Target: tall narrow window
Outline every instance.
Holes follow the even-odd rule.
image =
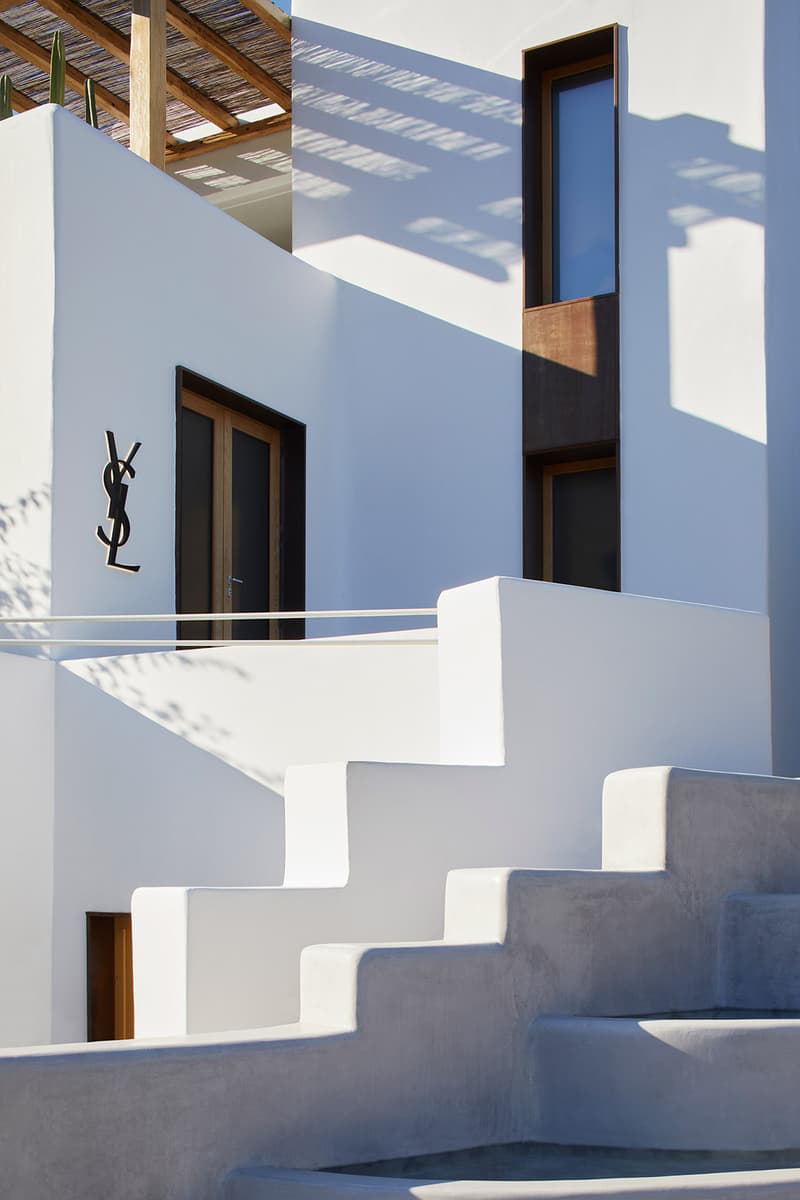
[[[526,576],[607,589],[620,587],[619,497],[619,338],[617,150],[617,89],[618,27],[609,26],[525,51],[524,93],[524,202],[525,308],[523,316],[523,447],[525,474],[524,558]]]
[[[605,295],[617,291],[617,187],[616,30],[610,27],[525,52],[524,102],[524,184],[526,307]]]

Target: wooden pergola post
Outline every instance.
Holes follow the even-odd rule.
[[[166,0],[133,0],[132,7],[130,65],[130,149],[161,169],[165,166],[166,126]]]

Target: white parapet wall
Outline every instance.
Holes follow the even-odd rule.
[[[6,965],[0,997],[0,1046],[73,1041],[87,1036],[86,912],[128,912],[136,886],[201,884],[222,887],[282,882],[285,874],[284,772],[287,761],[354,755],[434,761],[439,757],[436,630],[429,634],[406,633],[390,639],[361,638],[348,645],[330,641],[117,656],[56,663],[24,655],[0,654],[0,958]]]
[[[138,890],[133,901],[137,1035],[152,1036],[278,1024],[298,1018],[300,958],[303,947],[318,942],[439,938],[445,883],[450,868],[497,865],[595,867],[600,863],[600,795],[604,776],[632,764],[653,765],[666,761],[709,769],[770,773],[768,622],[762,615],[524,581],[497,578],[443,593],[439,606],[439,668],[441,763],[344,762],[290,767],[286,777],[286,886],[239,888],[186,887],[178,903],[172,890]],[[179,948],[165,974],[164,940]]]
[[[373,758],[382,760],[437,762],[439,751],[436,629],[342,639],[324,639],[325,621],[308,622],[309,637],[319,634],[319,640],[118,655],[65,662],[60,670],[95,686],[91,689],[72,688],[76,696],[99,690],[120,703],[106,707],[118,713],[117,745],[133,710],[182,740],[211,755],[282,796],[285,770],[290,764],[324,762],[336,758]],[[135,802],[136,779],[130,784],[130,802]]]
[[[86,911],[128,911],[135,886],[199,883],[214,887],[282,882],[285,862],[284,772],[287,761],[354,754],[435,760],[439,752],[436,643],[412,633],[387,646],[369,637],[347,646],[324,642],[128,655],[59,663],[56,667],[56,756],[53,938],[53,1040],[68,1041],[84,1037],[86,1013],[85,916]]]

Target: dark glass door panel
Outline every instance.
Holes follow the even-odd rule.
[[[231,538],[232,612],[269,611],[270,604],[270,443],[233,428],[232,433],[232,521]],[[232,622],[233,638],[269,638],[269,621],[257,622]]]
[[[604,468],[554,473],[552,477],[552,528],[553,582],[613,590],[617,588],[617,547],[618,533],[616,469]]]
[[[181,411],[180,507],[179,604],[182,612],[212,612],[214,446],[214,420],[184,406]],[[180,633],[181,638],[202,639],[211,638],[211,625],[207,622],[182,622]]]

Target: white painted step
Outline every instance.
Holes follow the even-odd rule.
[[[800,1010],[800,894],[756,894],[740,893],[729,896],[726,902],[723,926],[722,959],[722,982],[725,1007],[751,1009]]]
[[[793,1169],[737,1172],[647,1178],[533,1182],[519,1181],[430,1180],[423,1181],[343,1175],[309,1171],[276,1170],[264,1167],[238,1170],[227,1177],[222,1200],[796,1200],[800,1192],[800,1171]]]
[[[800,1019],[660,1019],[543,1017],[531,1023],[531,1085],[534,1092],[532,1140],[568,1144],[698,1150],[776,1150],[797,1147],[800,1127]]]

